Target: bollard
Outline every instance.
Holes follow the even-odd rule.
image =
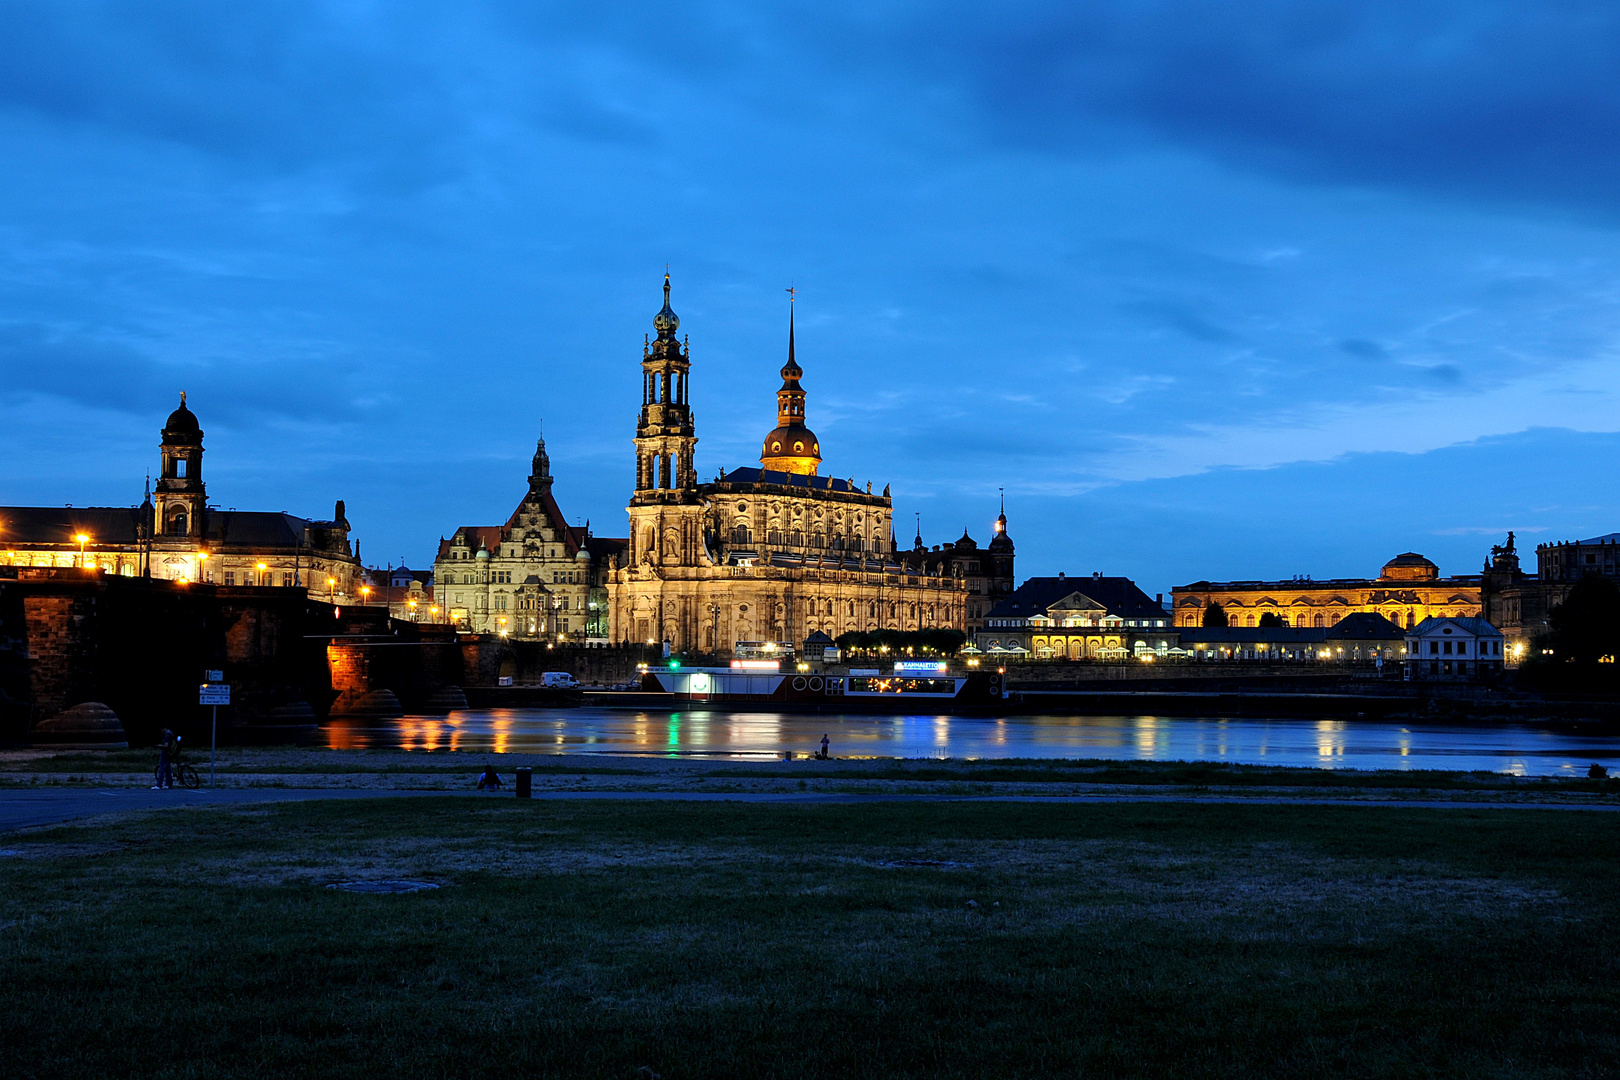
[[[516,797],[526,799],[531,797],[532,769],[527,767],[516,768],[516,778],[515,791]]]

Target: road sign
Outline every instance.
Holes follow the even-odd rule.
[[[224,671],[211,669],[206,672],[205,681],[209,683],[220,683],[224,681]]]
[[[230,705],[230,686],[226,684],[205,683],[200,687],[199,704],[204,705]]]

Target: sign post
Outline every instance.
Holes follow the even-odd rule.
[[[210,670],[206,673],[212,681],[201,684],[199,694],[199,704],[211,706],[210,789],[215,787],[215,770],[217,747],[217,713],[218,705],[230,705],[230,686],[218,680],[222,678],[223,672]]]

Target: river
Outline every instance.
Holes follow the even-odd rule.
[[[338,749],[393,748],[414,751],[506,752],[748,759],[778,758],[786,750],[811,753],[827,734],[835,757],[1181,760],[1333,768],[1482,770],[1524,776],[1584,776],[1593,762],[1620,769],[1620,738],[1558,726],[1426,724],[1368,721],[1192,718],[1148,716],[1015,716],[988,718],[935,715],[868,716],[716,711],[656,712],[585,707],[573,709],[503,709],[458,711],[445,716],[414,716],[386,721],[334,721],[321,728],[327,745]]]

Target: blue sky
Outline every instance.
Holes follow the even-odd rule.
[[[790,283],[798,289],[798,356],[830,473],[893,486],[898,521],[920,513],[928,542],[987,533],[1004,486],[1021,573],[1128,573],[1152,592],[1201,578],[1362,575],[1409,548],[1464,573],[1511,527],[1529,544],[1619,529],[1620,370],[1614,357],[1620,288],[1620,15],[1610,4],[1166,3],[840,4],[96,4],[0,2],[0,422],[7,464],[0,502],[129,504],[156,461],[156,429],[184,388],[207,430],[210,496],[221,505],[323,515],[343,497],[368,561],[426,563],[440,534],[503,519],[521,494],[534,439],[543,426],[564,511],[605,535],[623,532],[640,357],[667,262],[693,357],[700,474],[753,462],[773,418]]]

